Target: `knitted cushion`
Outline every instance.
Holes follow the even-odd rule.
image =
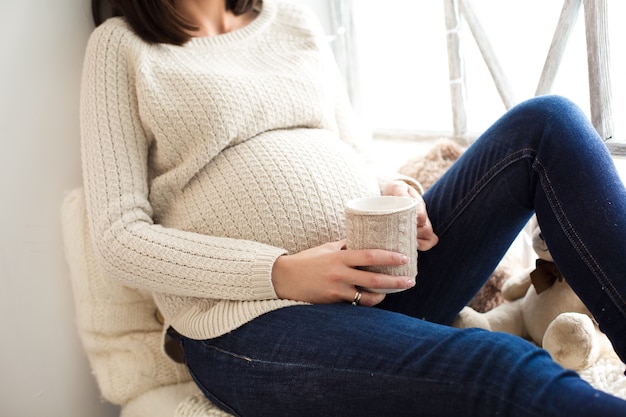
[[[123,286],[104,276],[95,258],[88,233],[83,188],[76,188],[65,197],[62,209],[62,220],[66,260],[69,267],[76,311],[78,332],[103,397],[110,402],[123,407],[133,401],[140,402],[140,397],[158,389],[161,393],[160,397],[171,395],[178,402],[201,392],[192,384],[195,390],[186,390],[181,398],[180,384],[191,380],[187,368],[168,359],[162,351],[162,327],[155,317],[156,307],[150,294]],[[187,412],[184,416],[215,416],[216,408],[206,401],[201,408],[195,399],[194,415]],[[145,416],[155,417],[155,413],[146,410]],[[174,415],[173,406],[169,415]]]

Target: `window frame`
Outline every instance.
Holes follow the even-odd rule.
[[[567,43],[570,29],[580,10],[584,9],[589,75],[591,119],[613,156],[626,156],[626,140],[619,140],[613,136],[612,101],[609,48],[607,0],[564,0],[563,6],[537,91],[537,95],[548,93],[556,73],[564,47]],[[444,0],[448,42],[449,77],[451,81],[460,80],[462,82],[451,82],[452,132],[409,131],[403,130],[373,129],[374,139],[402,139],[428,141],[446,136],[465,144],[471,143],[478,136],[467,132],[465,117],[463,63],[460,51],[459,32],[449,30],[458,24],[460,19],[464,19],[469,25],[473,35],[479,46],[500,93],[501,98],[507,109],[514,104],[507,94],[507,81],[499,66],[496,55],[490,50],[488,38],[482,30],[479,19],[474,15],[470,0]],[[363,106],[360,90],[359,62],[353,0],[330,0],[330,12],[331,28],[334,32],[332,45],[339,68],[344,78],[349,96],[357,114]]]

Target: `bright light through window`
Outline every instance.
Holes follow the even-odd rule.
[[[359,0],[354,2],[363,108],[368,121],[373,129],[396,129],[416,131],[451,132],[452,128],[445,21],[443,2],[420,0],[386,0],[383,5],[379,1]],[[563,4],[562,0],[474,0],[472,4],[506,75],[517,102],[534,96]],[[468,132],[480,133],[505,111],[504,107],[485,64],[467,25],[463,22],[460,28],[463,42],[467,88],[467,114]],[[608,2],[613,106],[614,136],[626,141],[626,76],[626,28],[623,21],[626,16],[626,1],[612,0]],[[576,26],[572,32],[552,92],[568,97],[576,102],[589,114],[589,93],[587,77],[587,62],[583,7],[581,6]]]

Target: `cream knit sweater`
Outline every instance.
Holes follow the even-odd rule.
[[[271,271],[276,257],[344,238],[343,206],[348,199],[380,193],[377,181],[358,153],[349,108],[328,44],[314,16],[299,6],[277,0],[264,0],[262,10],[254,21],[240,30],[210,38],[195,38],[183,47],[145,44],[121,18],[110,19],[96,29],[89,40],[84,67],[81,110],[83,172],[90,231],[98,258],[109,275],[124,285],[151,291],[168,324],[190,338],[213,338],[230,331],[259,315],[296,302],[278,299],[272,286]]]

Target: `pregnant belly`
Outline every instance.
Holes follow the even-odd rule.
[[[215,236],[252,240],[284,248],[291,252],[295,252],[344,237],[344,220],[343,209],[345,202],[353,198],[379,194],[376,181],[367,167],[357,154],[329,132],[301,129],[268,132],[225,150],[201,170],[167,209],[160,221],[165,225]]]

